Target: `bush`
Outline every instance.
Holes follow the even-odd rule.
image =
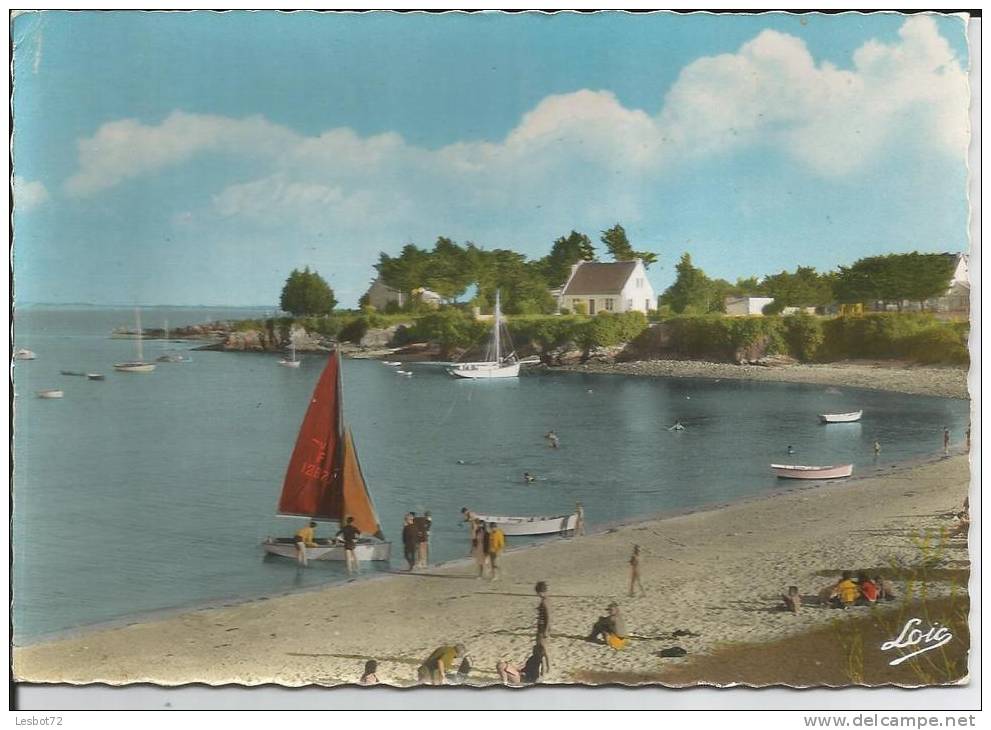
[[[472,316],[454,308],[444,308],[425,315],[419,318],[410,330],[409,339],[416,341],[428,341],[438,343],[446,354],[453,348],[465,348],[481,340],[490,327],[487,323],[477,321]]]
[[[360,343],[361,339],[365,336],[369,328],[369,321],[367,317],[363,316],[359,316],[349,321],[340,328],[338,335],[340,340],[347,341],[356,344]]]
[[[929,363],[943,362],[959,364],[969,362],[967,343],[968,323],[953,323],[936,320],[930,313],[874,313],[863,316],[839,317],[823,322],[824,342],[821,349],[824,357],[831,359],[854,358],[909,358]]]
[[[824,341],[825,337],[821,320],[814,316],[806,313],[798,313],[783,318],[784,338],[791,355],[802,361],[810,361],[815,359]]]

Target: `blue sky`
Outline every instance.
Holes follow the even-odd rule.
[[[290,269],[309,265],[327,278],[344,306],[353,306],[371,279],[379,251],[395,252],[408,241],[430,248],[438,235],[543,256],[555,238],[575,228],[592,236],[620,221],[637,248],[654,250],[661,260],[649,273],[658,293],[672,281],[674,264],[684,250],[711,275],[732,279],[806,265],[827,269],[877,252],[966,249],[967,52],[964,21],[948,16],[628,14],[340,14],[252,12],[49,12],[25,14],[14,20],[15,295],[18,302],[251,305],[273,304]]]

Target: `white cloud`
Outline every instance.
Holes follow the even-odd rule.
[[[890,46],[871,40],[854,53],[852,70],[841,70],[828,63],[816,64],[805,45],[798,38],[767,30],[743,46],[738,53],[704,58],[687,65],[667,96],[658,123],[678,146],[698,154],[711,154],[760,144],[776,148],[819,173],[830,175],[850,173],[868,162],[892,139],[963,159],[968,137],[968,88],[966,74],[932,19],[921,15],[907,19],[900,30],[900,40]]]
[[[962,161],[968,136],[966,75],[933,21],[924,15],[906,19],[896,43],[868,42],[855,52],[849,71],[816,61],[800,38],[764,30],[734,53],[701,58],[684,67],[656,114],[626,107],[609,91],[584,90],[547,97],[526,114],[502,141],[461,141],[434,151],[410,144],[394,133],[363,137],[348,128],[333,129],[307,137],[260,117],[237,119],[175,111],[158,125],[123,119],[106,124],[78,143],[79,169],[65,184],[71,195],[90,196],[135,177],[150,174],[207,152],[260,160],[266,171],[258,179],[234,181],[211,199],[214,214],[275,223],[295,220],[313,225],[384,226],[409,215],[454,219],[464,212],[511,220],[557,205],[562,212],[594,206],[620,209],[635,218],[645,182],[663,177],[694,158],[707,158],[755,147],[779,154],[822,176],[850,174],[884,152],[893,139],[927,153],[949,153]]]
[[[19,176],[15,176],[14,181],[14,198],[15,210],[28,211],[46,202],[50,196],[47,189],[44,184],[38,181],[28,181]]]

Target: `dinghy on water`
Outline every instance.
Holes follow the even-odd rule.
[[[14,356],[14,360],[32,360],[36,359],[37,355],[33,351],[26,349],[22,348],[15,351]]]
[[[553,516],[522,516],[474,515],[475,519],[490,523],[495,523],[507,536],[516,535],[540,535],[571,532],[575,530],[578,522],[578,513]]]
[[[863,411],[859,410],[854,412],[829,414],[820,414],[819,418],[822,423],[846,423],[860,421]]]
[[[105,376],[103,374],[95,373],[87,373],[86,376],[89,380],[97,381],[101,381],[105,380]]]
[[[36,393],[39,398],[46,399],[62,399],[65,393],[60,389],[52,389],[45,389],[37,391]]]
[[[354,549],[357,560],[385,561],[390,559],[391,543],[385,541],[373,503],[359,463],[351,432],[344,424],[343,413],[340,354],[336,350],[330,356],[311,397],[287,470],[277,510],[280,515],[306,517],[314,520],[341,523],[349,516],[354,518],[354,526],[363,533]],[[325,540],[317,540],[317,546],[305,547],[307,560],[345,561],[344,545]],[[296,560],[297,551],[295,538],[270,538],[262,544],[267,553]]]
[[[780,478],[815,480],[842,478],[851,476],[853,469],[853,464],[849,464],[825,466],[791,465],[771,464],[772,471]]]

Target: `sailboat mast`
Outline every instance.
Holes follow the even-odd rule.
[[[138,362],[143,362],[142,330],[141,327],[140,310],[136,308],[135,310],[137,333],[137,348]]]
[[[500,292],[498,289],[496,293],[494,320],[494,338],[495,360],[496,364],[501,362],[500,342],[500,322],[501,318],[500,303]]]

